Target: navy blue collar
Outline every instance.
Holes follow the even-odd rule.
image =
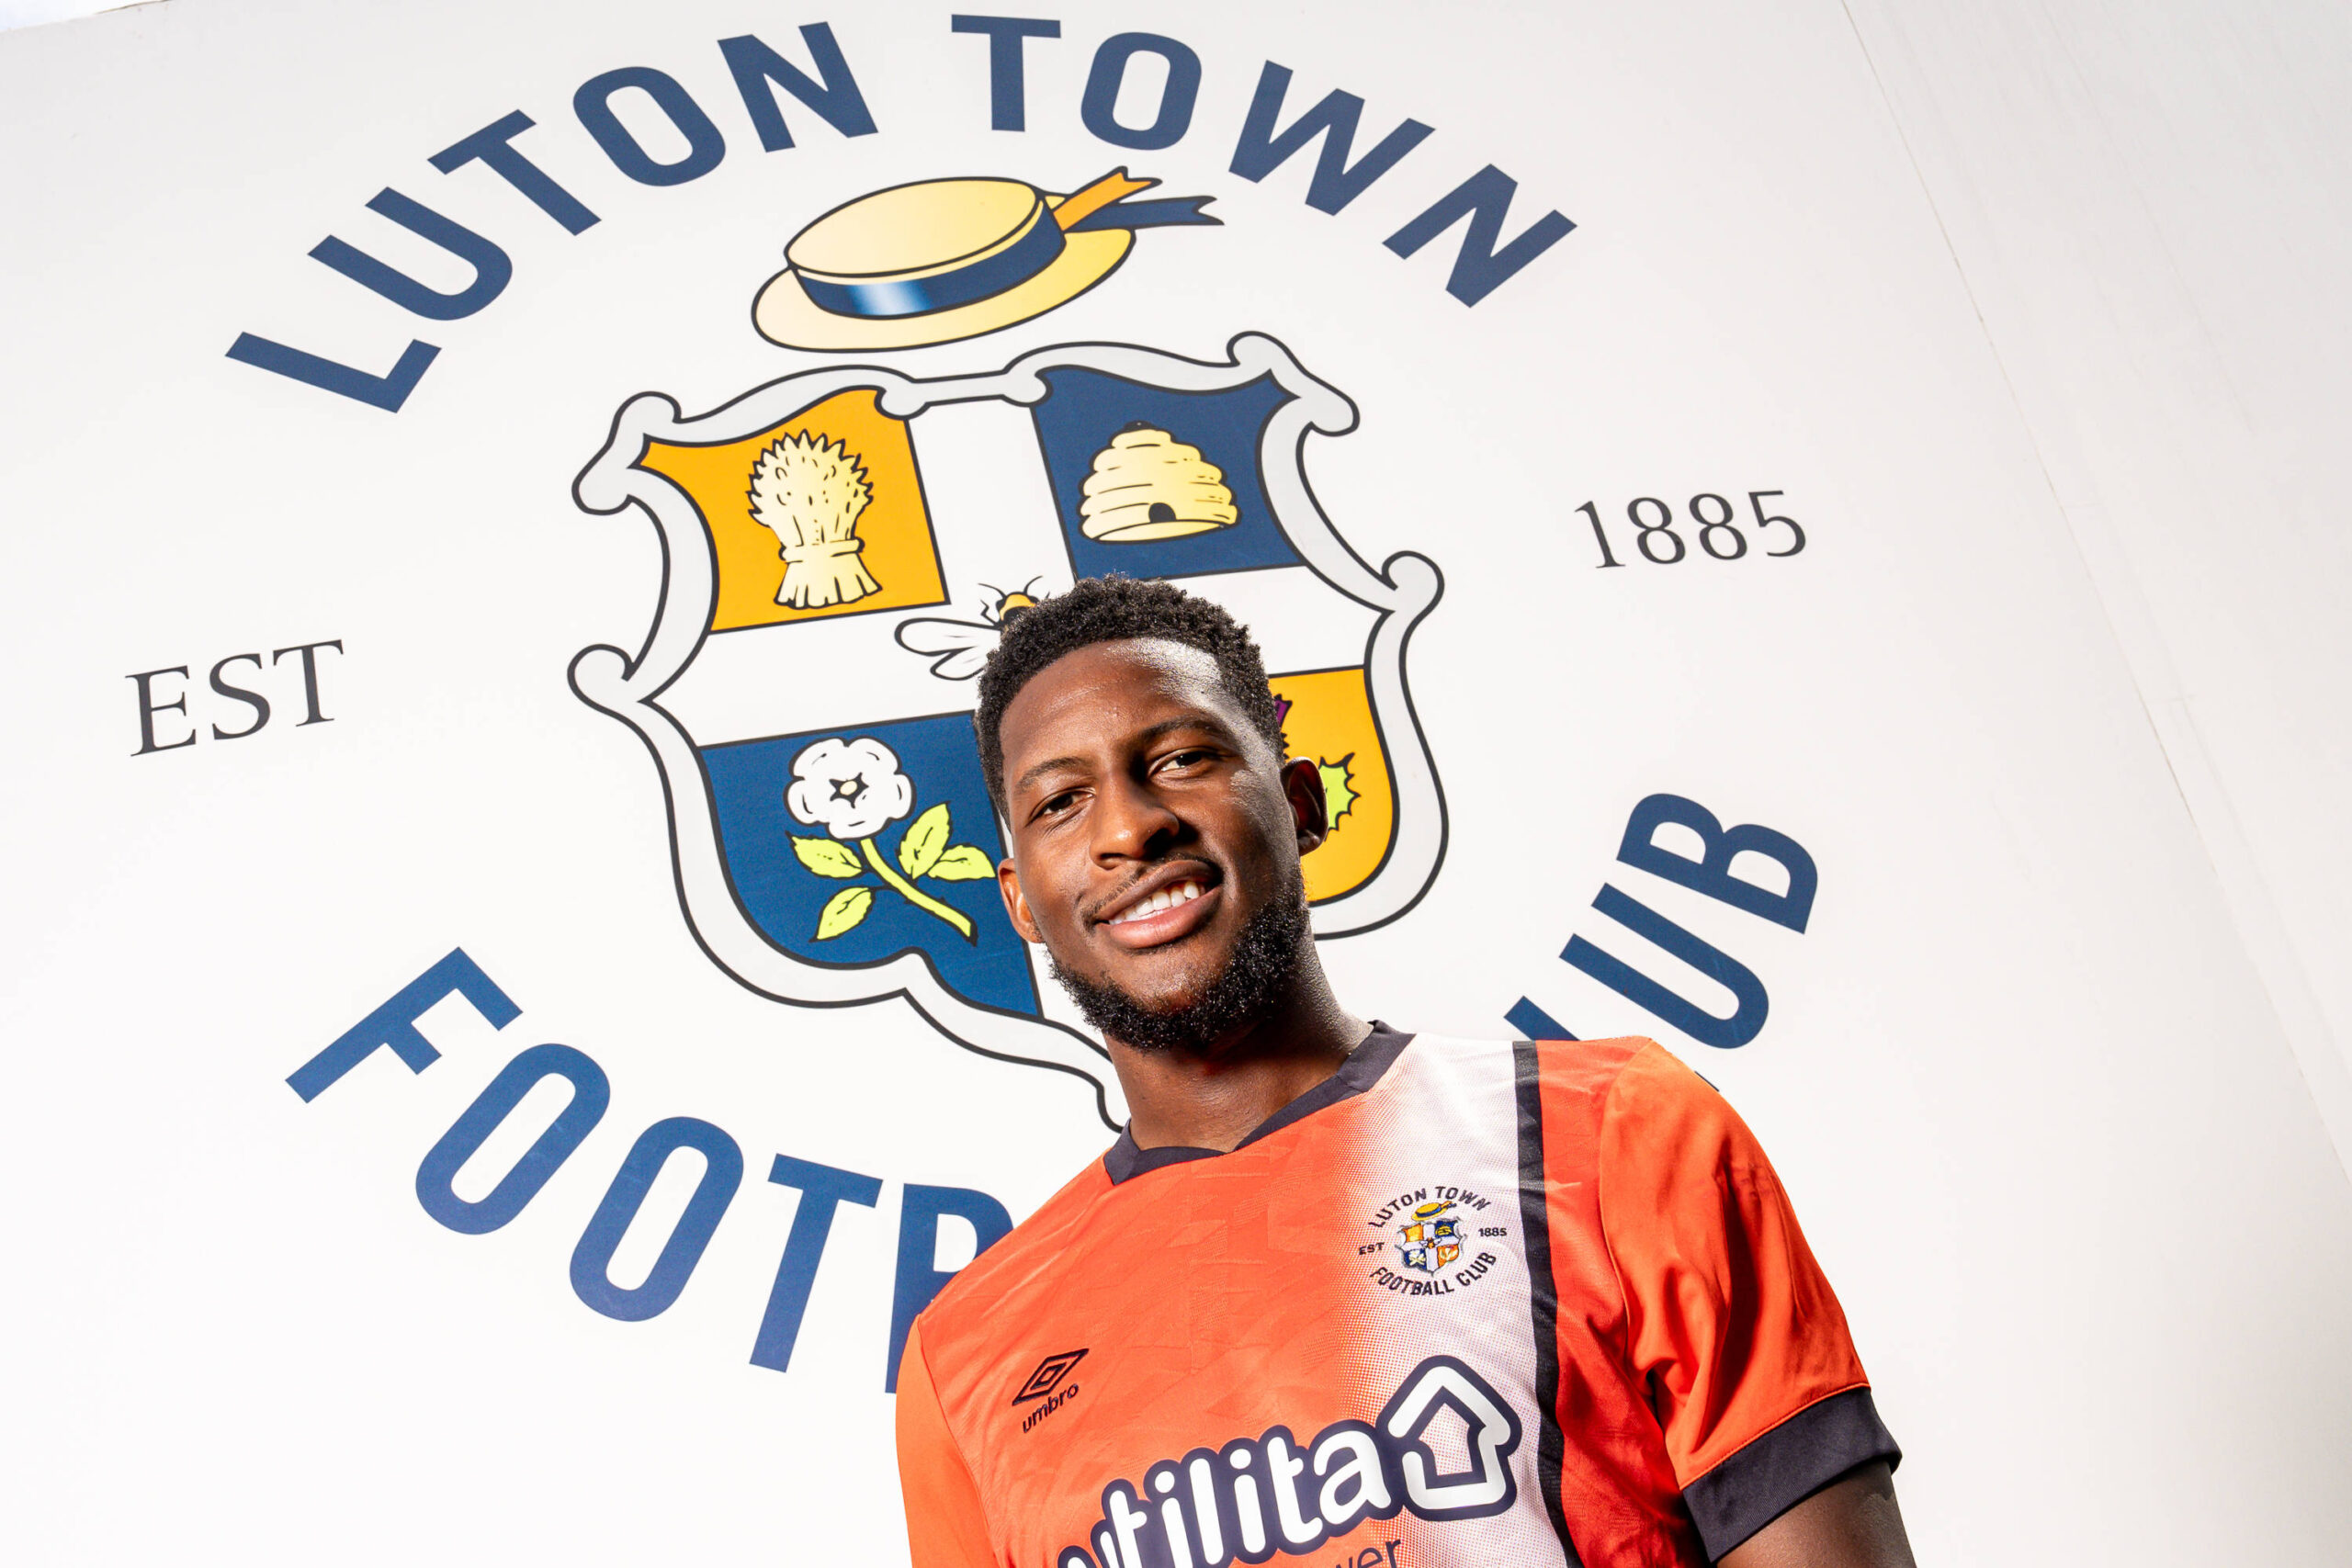
[[[1378,1082],[1414,1036],[1399,1032],[1375,1019],[1370,1034],[1351,1051],[1331,1076],[1289,1102],[1249,1134],[1237,1147],[1245,1147],[1322,1109],[1364,1093]],[[1226,1151],[1181,1145],[1143,1149],[1135,1143],[1130,1124],[1103,1157],[1104,1169],[1114,1186],[1143,1173],[1176,1164],[1217,1156]]]

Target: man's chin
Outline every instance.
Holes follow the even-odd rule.
[[[1230,968],[1234,955],[1228,948],[1211,956],[1203,951],[1208,945],[1198,937],[1136,954],[1119,954],[1120,963],[1095,965],[1084,983],[1093,992],[1117,995],[1129,1007],[1157,1015],[1173,1017],[1197,1008],[1213,996],[1220,977]],[[1055,977],[1068,986],[1070,973],[1056,967]]]
[[[1079,975],[1052,960],[1052,976],[1074,1002],[1087,1022],[1108,1038],[1136,1049],[1153,1053],[1199,1049],[1205,1043],[1199,1020],[1201,996],[1190,987],[1172,995],[1137,996],[1113,982]]]
[[[1262,1017],[1288,993],[1309,934],[1303,897],[1295,903],[1277,900],[1253,914],[1222,963],[1187,967],[1183,977],[1145,995],[1130,991],[1111,979],[1079,976],[1048,953],[1051,971],[1089,1023],[1109,1038],[1139,1051],[1205,1054]]]

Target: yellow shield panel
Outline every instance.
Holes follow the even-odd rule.
[[[862,388],[841,392],[747,438],[704,446],[650,441],[639,464],[684,488],[703,517],[715,553],[718,582],[710,630],[718,631],[945,603],[943,575],[906,422],[880,412],[876,390]]]
[[[1392,843],[1396,812],[1394,787],[1362,666],[1274,676],[1269,683],[1279,704],[1283,702],[1283,727],[1288,757],[1316,760],[1321,773],[1331,825],[1329,838],[1303,860],[1303,874],[1310,903],[1336,897],[1366,883],[1381,868]]]

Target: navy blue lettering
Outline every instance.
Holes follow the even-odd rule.
[[[502,1030],[519,1016],[520,1010],[459,947],[452,951],[302,1066],[285,1081],[308,1103],[378,1049],[390,1049],[416,1074],[438,1059],[439,1052],[416,1030],[416,1021],[433,1007],[452,994],[462,996],[493,1028]]]
[[[367,203],[368,209],[457,255],[472,268],[475,276],[469,286],[451,294],[433,289],[332,235],[310,251],[311,256],[413,313],[440,321],[460,319],[480,311],[501,293],[512,277],[512,261],[497,244],[389,187]]]
[[[744,1165],[739,1146],[723,1130],[695,1118],[675,1117],[656,1122],[639,1136],[582,1234],[571,1262],[570,1280],[579,1298],[600,1314],[623,1321],[643,1321],[666,1310],[681,1293],[741,1184]],[[682,1149],[697,1150],[705,1158],[705,1171],[684,1212],[643,1282],[633,1288],[616,1287],[608,1277],[612,1258],[669,1156]]]
[[[1504,221],[1518,184],[1490,164],[1391,236],[1385,243],[1396,254],[1408,257],[1464,218],[1469,220],[1468,229],[1451,272],[1446,290],[1466,305],[1473,306],[1571,231],[1575,225],[1555,210],[1545,213],[1509,243],[1498,246]]]
[[[600,220],[596,215],[511,144],[514,138],[536,123],[519,109],[432,156],[429,162],[446,175],[470,162],[480,161],[575,236]]]
[[[241,334],[227,352],[227,357],[390,412],[397,412],[439,351],[438,346],[412,340],[390,372],[379,376],[247,333]]]
[[[1025,89],[1024,48],[1027,38],[1059,38],[1061,26],[1057,20],[957,14],[951,17],[951,31],[989,37],[991,129],[999,130],[1025,131]]]
[[[1790,838],[1772,829],[1751,824],[1724,829],[1712,812],[1685,797],[1657,793],[1638,803],[1629,820],[1618,857],[1623,862],[1803,933],[1817,888],[1817,870],[1809,853]],[[1788,891],[1776,893],[1732,874],[1731,865],[1741,852],[1754,852],[1779,863],[1788,875]],[[1659,847],[1653,841],[1657,829],[1670,822],[1697,831],[1703,844],[1698,862]]]
[[[609,1083],[601,1067],[584,1054],[563,1044],[547,1043],[526,1049],[507,1065],[425,1156],[417,1171],[414,1190],[421,1204],[434,1220],[460,1234],[478,1235],[496,1230],[514,1219],[600,1121],[610,1101]],[[562,1077],[572,1088],[569,1102],[486,1197],[476,1202],[458,1197],[452,1184],[457,1174],[537,1083],[550,1077]]]
[[[1201,81],[1201,62],[1197,54],[1181,41],[1158,35],[1136,32],[1117,34],[1104,40],[1096,52],[1081,98],[1081,119],[1087,130],[1102,141],[1135,150],[1166,149],[1182,139],[1189,129]],[[1155,118],[1148,127],[1129,128],[1115,120],[1114,110],[1129,62],[1136,53],[1156,53],[1168,62],[1168,74]]]
[[[813,79],[754,36],[745,35],[718,40],[763,148],[771,152],[794,146],[775,90],[780,87],[846,137],[873,134],[876,126],[828,24],[820,22],[798,28],[820,74]]]
[[[1013,1224],[1006,1209],[992,1197],[974,1190],[910,1184],[905,1189],[899,1227],[890,1339],[884,1389],[894,1393],[899,1362],[912,1321],[955,1275],[934,1268],[940,1218],[952,1213],[972,1224],[976,1235],[975,1258],[1011,1232]]]
[[[1526,997],[1522,997],[1506,1014],[1506,1019],[1520,1038],[1530,1041],[1574,1041],[1580,1038],[1568,1031],[1547,1012]]]
[[[605,73],[582,85],[573,97],[576,115],[618,170],[639,183],[659,186],[674,186],[698,178],[718,165],[725,153],[725,142],[718,128],[674,77],[649,67],[627,67]],[[664,164],[652,159],[614,112],[609,100],[618,93],[631,88],[643,92],[689,142],[687,153],[674,163]]]
[[[1338,213],[1431,133],[1431,127],[1408,118],[1351,167],[1348,162],[1364,103],[1360,96],[1334,90],[1279,134],[1275,128],[1293,73],[1285,67],[1269,61],[1264,67],[1230,165],[1232,172],[1256,183],[1319,135],[1322,141],[1306,198],[1307,205],[1325,213]]]
[[[844,1201],[871,1208],[879,1201],[880,1179],[780,1155],[774,1157],[768,1181],[799,1190],[802,1193],[750,1359],[752,1364],[781,1371],[786,1371],[838,1205]]]
[[[1769,1005],[1765,989],[1753,972],[1696,936],[1611,886],[1604,886],[1593,907],[1731,990],[1736,1004],[1728,1018],[1711,1014],[1579,937],[1574,937],[1561,955],[1566,962],[1705,1044],[1725,1049],[1744,1045],[1755,1037],[1766,1021]]]

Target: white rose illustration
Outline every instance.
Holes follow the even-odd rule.
[[[809,746],[793,762],[794,780],[785,794],[789,810],[802,823],[824,828],[832,838],[850,843],[865,840],[911,811],[916,793],[911,783],[899,770],[899,760],[888,748],[871,737],[848,741],[831,738]]]
[[[792,763],[794,778],[783,795],[791,814],[804,824],[823,829],[827,836],[788,835],[792,853],[801,866],[820,877],[855,884],[837,890],[822,906],[813,935],[818,942],[831,941],[859,926],[874,908],[877,895],[887,890],[950,926],[968,942],[978,942],[978,928],[969,915],[917,886],[919,881],[983,881],[995,876],[994,862],[977,846],[952,844],[952,813],[946,801],[935,803],[900,833],[895,852],[887,854],[876,840],[882,828],[911,814],[916,796],[915,785],[900,770],[897,755],[874,737],[831,738],[807,747]],[[879,880],[880,886],[862,881],[869,874]]]

